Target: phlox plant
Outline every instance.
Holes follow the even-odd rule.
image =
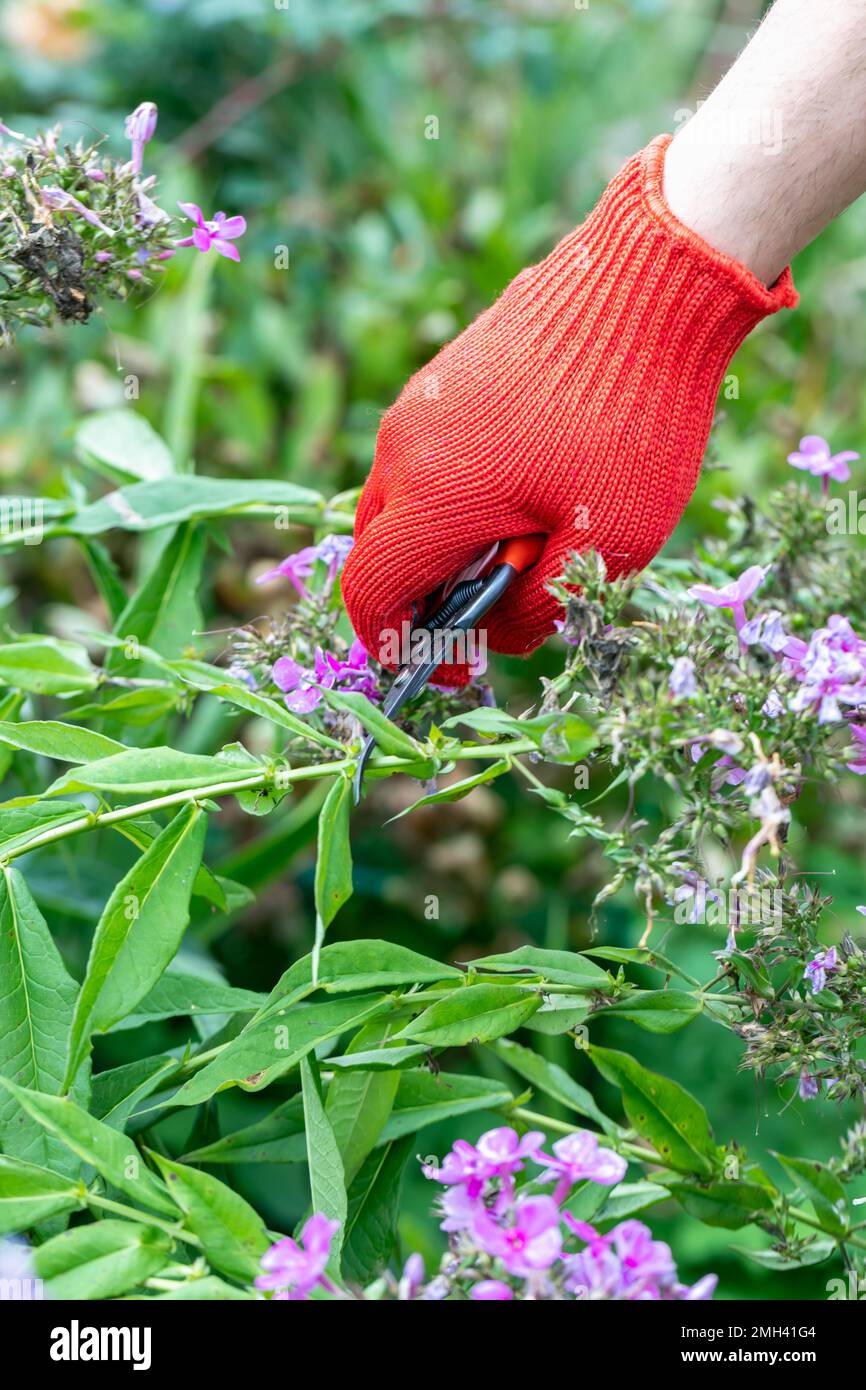
[[[543,681],[534,707],[516,714],[497,706],[486,677],[460,692],[434,688],[396,725],[380,709],[389,677],[354,639],[340,595],[341,568],[351,545],[352,495],[328,499],[290,483],[174,474],[140,480],[135,440],[153,452],[153,434],[126,414],[126,477],[117,478],[117,412],[84,420],[78,442],[84,468],[116,485],[15,504],[40,520],[42,545],[80,546],[105,618],[74,635],[7,631],[0,647],[0,742],[7,794],[0,807],[0,1221],[9,1265],[26,1266],[57,1298],[506,1300],[681,1299],[713,1296],[712,1270],[690,1287],[677,1276],[676,1253],[652,1234],[653,1209],[671,1201],[708,1226],[758,1233],[753,1256],[784,1270],[824,1262],[831,1274],[863,1270],[866,1234],[852,1197],[866,1170],[866,1124],[854,1124],[829,1160],[781,1154],[772,1173],[713,1125],[713,1107],[641,1061],[641,1035],[677,1035],[702,1017],[741,1040],[741,1060],[787,1103],[827,1107],[864,1097],[864,951],[856,920],[827,922],[827,900],[797,868],[789,846],[804,783],[855,786],[866,770],[866,641],[856,625],[866,587],[864,554],[827,529],[824,499],[809,480],[791,478],[759,520],[750,501],[727,503],[728,532],[690,561],[657,560],[646,573],[610,582],[599,555],[574,555],[554,588],[562,602],[560,674]],[[633,894],[646,924],[640,941],[558,951],[530,944],[457,965],[375,938],[329,941],[328,930],[353,890],[351,777],[365,730],[378,740],[364,785],[370,809],[382,779],[411,779],[415,807],[439,807],[509,775],[577,840],[594,840],[611,870],[591,909],[600,924],[613,894]],[[301,795],[316,796],[315,938],[264,995],[189,966],[183,943],[191,915],[242,911],[251,894],[222,870],[204,835],[228,801],[259,818]],[[212,640],[202,636],[199,602],[206,548],[218,535],[271,517],[285,553],[260,576],[281,614]],[[133,857],[101,908],[81,979],[74,977],[28,882],[30,867],[70,851],[83,859],[122,835]],[[309,1201],[296,1232],[268,1230],[263,1213],[215,1173],[236,1162],[303,1165]],[[447,1246],[437,1269],[398,1246],[401,1183],[420,1153]],[[103,1069],[93,1042],[122,1028],[134,1039],[150,1021],[189,1018],[187,1043]],[[655,837],[633,813],[614,821],[596,789],[648,782],[665,790],[666,824]],[[494,1115],[502,1122],[440,1159],[424,1153],[424,1130],[448,1118]],[[130,590],[103,542],[116,530],[159,545]],[[677,940],[697,920],[719,925],[700,979],[677,963]],[[607,1082],[605,1106],[542,1046],[546,1034],[572,1041],[575,1064]],[[183,732],[201,709],[222,712],[211,751],[190,751]],[[597,1024],[616,1018],[636,1036],[628,1051],[599,1045]],[[213,1104],[229,1090],[239,1102],[227,1130]],[[33,540],[11,529],[3,537],[8,553]]]
[[[130,157],[120,161],[103,150],[104,141],[66,143],[60,125],[31,137],[0,125],[0,343],[9,344],[16,328],[25,325],[41,327],[55,319],[85,322],[105,298],[126,299],[137,288],[153,286],[179,248],[192,247],[238,261],[236,241],[246,230],[245,218],[220,212],[208,220],[196,204],[179,203],[183,219],[169,213],[157,202],[156,175],[143,172],[144,150],[157,128],[157,107],[144,101],[126,119],[125,133],[130,143]]]

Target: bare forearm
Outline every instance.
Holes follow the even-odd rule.
[[[772,284],[791,259],[866,188],[866,0],[779,0],[725,78],[676,136],[665,159],[664,193],[674,214],[713,246],[746,264],[763,283]]]

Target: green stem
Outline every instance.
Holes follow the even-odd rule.
[[[174,1238],[195,1246],[201,1247],[202,1243],[200,1239],[180,1226],[116,1201],[88,1192],[85,1199],[88,1204],[135,1221],[140,1224],[144,1224],[156,1227]]]
[[[163,796],[106,811],[92,812],[46,830],[8,851],[0,860],[0,865],[6,864],[18,856],[89,830],[146,815],[193,801],[234,794],[239,791],[264,787],[272,776],[267,769],[246,778],[179,790]],[[286,769],[281,773],[281,787],[300,782],[326,778],[354,769],[355,757],[348,757],[331,762]],[[487,759],[513,755],[531,750],[535,745],[529,739],[488,746],[460,745],[456,758]],[[388,755],[377,760],[372,767],[395,772],[412,768],[419,760]]]

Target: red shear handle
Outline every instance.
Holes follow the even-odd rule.
[[[495,558],[494,564],[507,563],[520,573],[531,568],[541,556],[548,537],[542,533],[533,533],[503,542],[501,547]]]

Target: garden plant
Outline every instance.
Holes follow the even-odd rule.
[[[770,440],[774,486],[758,499],[729,486],[688,547],[615,579],[595,549],[572,552],[551,588],[562,612],[542,662],[480,666],[463,689],[434,685],[393,721],[380,708],[393,678],[355,636],[342,597],[359,487],[317,487],[310,467],[273,477],[209,428],[213,467],[194,440],[215,274],[230,297],[247,221],[175,197],[176,218],[144,169],[158,111],[144,100],[126,120],[127,148],[1,127],[0,318],[6,353],[46,354],[121,300],[126,326],[159,305],[162,275],[171,273],[189,323],[189,354],[160,430],[139,398],[81,409],[65,436],[66,464],[45,489],[3,489],[0,542],[12,585],[37,563],[48,599],[11,601],[0,651],[0,1279],[35,1282],[56,1300],[711,1300],[721,1279],[792,1281],[810,1297],[855,1298],[866,1276],[866,923],[866,905],[839,908],[815,858],[816,806],[839,805],[861,838],[866,742],[866,555],[848,515],[859,463],[856,438],[825,440],[820,408],[797,421],[799,444]],[[370,886],[444,824],[468,840],[493,805],[503,806],[512,883],[491,908],[495,926],[473,935],[453,892],[462,871],[459,844],[407,903]],[[723,1094],[738,1069],[787,1136],[768,1146],[759,1114],[747,1141]],[[527,866],[546,839],[560,847],[542,911],[527,928]],[[703,476],[712,487],[737,461],[720,419]],[[365,735],[376,738],[357,807],[351,782]],[[51,569],[73,576],[74,604],[52,588]],[[688,1057],[720,1058],[683,1080]]]

